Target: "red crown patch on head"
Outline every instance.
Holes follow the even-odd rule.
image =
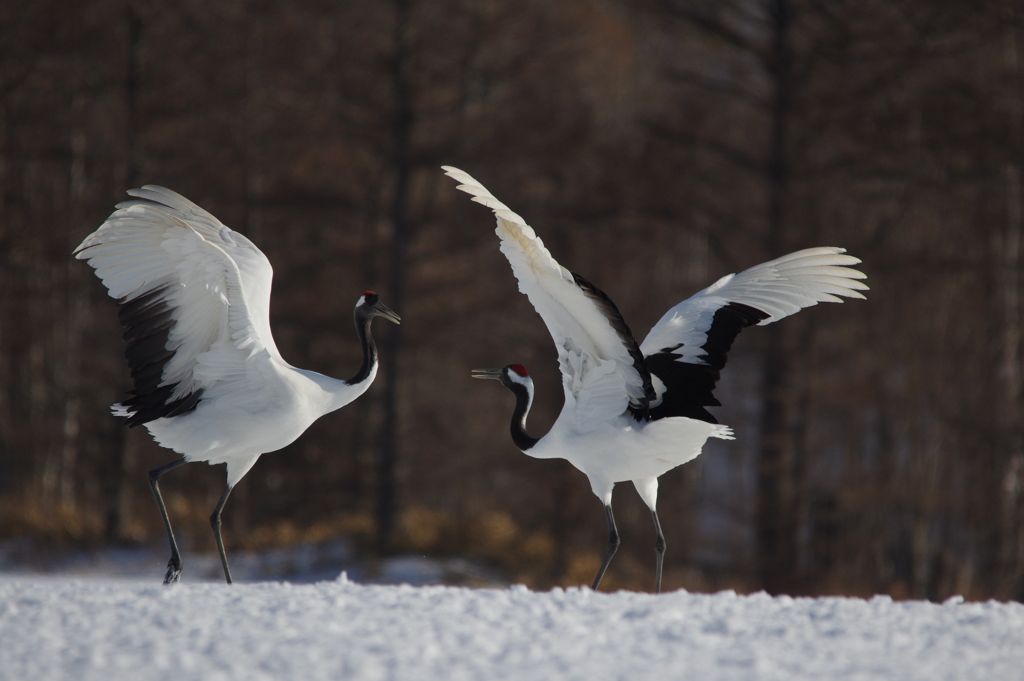
[[[523,365],[519,364],[511,364],[508,368],[521,376],[525,377],[529,376],[527,370]]]
[[[374,291],[370,290],[366,290],[368,291],[364,291],[363,294],[365,296],[373,295],[377,295]]]

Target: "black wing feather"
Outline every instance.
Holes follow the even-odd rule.
[[[681,348],[682,344],[666,348],[645,358],[649,373],[658,377],[666,385],[661,404],[649,410],[648,419],[655,420],[672,416],[683,416],[711,423],[719,423],[704,407],[721,405],[713,395],[713,391],[720,377],[720,371],[725,366],[731,345],[742,329],[767,319],[770,315],[756,308],[741,303],[731,302],[716,311],[705,343],[701,347],[704,364],[693,364],[677,361],[683,354],[674,352]]]
[[[168,349],[169,334],[176,321],[173,317],[174,309],[166,302],[166,294],[172,285],[165,285],[128,301],[119,299],[118,315],[124,330],[123,338],[127,342],[125,354],[133,383],[129,398],[120,403],[130,414],[126,422],[131,428],[160,418],[177,416],[195,409],[203,393],[200,389],[177,399],[171,399],[177,384],[161,385],[164,368],[175,354],[175,349]]]

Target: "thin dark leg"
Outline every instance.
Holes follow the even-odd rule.
[[[182,568],[182,562],[159,486],[159,478],[165,473],[187,463],[183,458],[153,470],[149,474],[150,484],[159,507],[168,536],[171,550],[171,557],[168,563],[164,581],[164,585],[176,583],[179,579]]]
[[[224,572],[227,583],[231,584],[232,580],[227,560],[221,533],[221,514],[232,488],[229,484],[225,489],[210,519],[212,529],[214,533]]]
[[[620,541],[610,504],[605,506],[607,520],[609,533],[609,541],[605,557],[593,584],[592,589],[596,591],[609,565],[619,546]]]
[[[656,511],[652,510],[652,514],[656,531],[656,537],[655,548],[657,556],[656,569],[656,593],[660,593],[662,588],[663,559],[666,547],[666,542],[660,524],[658,516]]]

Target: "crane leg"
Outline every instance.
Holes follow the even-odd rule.
[[[656,549],[656,593],[660,593],[662,588],[663,559],[666,547],[666,543],[656,510],[652,510],[652,514],[655,526],[656,532],[655,551]]]
[[[609,533],[609,540],[606,554],[594,582],[592,589],[596,591],[609,565],[619,546],[620,541],[613,515],[611,505],[607,504],[605,507]]]
[[[232,489],[232,485],[227,485],[210,519],[226,580],[228,584],[232,584],[232,580],[227,560],[221,533],[221,514],[224,506]]]
[[[158,505],[168,535],[171,551],[171,557],[168,563],[163,583],[166,585],[175,583],[179,580],[182,567],[182,562],[172,529],[166,508],[159,487],[159,478],[165,473],[187,463],[183,458],[153,470],[149,474],[150,484]]]

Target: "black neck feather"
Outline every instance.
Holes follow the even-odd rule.
[[[369,378],[378,361],[377,350],[371,331],[372,317],[358,308],[355,314],[355,324],[363,352],[363,362],[357,373],[345,382],[351,385],[361,383]]]
[[[508,386],[516,396],[516,406],[512,418],[510,429],[511,435],[515,445],[523,451],[532,448],[539,440],[528,435],[525,428],[525,421],[531,405],[531,397],[526,387],[520,384],[513,383]]]

